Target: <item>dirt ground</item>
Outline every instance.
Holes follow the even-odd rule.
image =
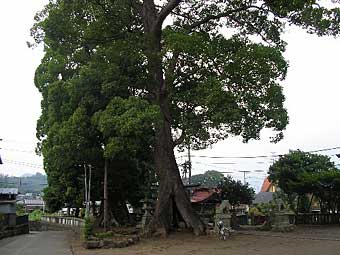
[[[294,255],[340,255],[340,226],[335,227],[298,227],[293,233],[282,233],[251,231],[239,231],[226,241],[222,241],[212,236],[204,236],[196,237],[189,233],[177,233],[170,235],[167,239],[162,238],[143,240],[137,244],[126,248],[87,250],[82,248],[79,240],[73,240],[73,254],[78,255],[147,255],[226,255],[224,254],[233,255],[271,255],[275,254]]]

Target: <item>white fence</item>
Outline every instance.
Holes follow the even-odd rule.
[[[84,220],[82,219],[77,218],[73,217],[69,217],[51,216],[42,216],[41,219],[41,221],[50,223],[57,224],[65,225],[75,227],[82,227],[84,224]]]

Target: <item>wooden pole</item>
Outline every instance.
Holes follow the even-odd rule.
[[[107,181],[108,181],[107,178],[107,159],[105,159],[104,172],[104,230],[107,231],[108,229],[108,198]]]
[[[88,190],[88,212],[90,212],[90,206],[91,196],[90,198],[91,190],[91,181],[92,171],[92,167],[90,163],[89,168],[89,182],[88,187],[89,185]]]
[[[191,176],[192,172],[191,174],[192,168],[191,161],[191,157],[190,148],[191,150],[190,145],[190,141],[188,144],[188,176],[189,174],[188,181],[189,186],[191,183]]]
[[[84,177],[85,187],[85,217],[87,218],[89,216],[88,211],[88,194],[87,179],[87,174],[86,165],[84,162],[84,173],[85,179]]]

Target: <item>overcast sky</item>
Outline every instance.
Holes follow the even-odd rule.
[[[290,122],[285,133],[285,138],[277,144],[271,144],[268,139],[270,132],[264,131],[261,141],[251,141],[247,144],[243,144],[239,138],[231,138],[217,144],[210,149],[198,152],[192,152],[193,155],[235,157],[262,155],[266,158],[242,159],[238,158],[220,159],[193,157],[193,174],[201,173],[207,170],[214,170],[230,172],[233,177],[243,180],[243,170],[250,171],[247,175],[247,181],[258,190],[261,184],[270,163],[274,159],[272,155],[283,154],[292,149],[298,149],[309,151],[329,148],[340,147],[340,137],[339,133],[340,121],[340,93],[339,78],[340,40],[328,37],[319,38],[313,35],[309,35],[300,29],[289,26],[284,37],[289,44],[285,53],[290,65],[287,78],[283,83],[286,100],[285,105],[288,110]],[[13,0],[0,2],[0,23],[2,35],[0,42],[1,55],[0,62],[1,71],[0,76],[0,136],[3,140],[0,144],[0,154],[4,162],[0,167],[0,174],[19,175],[27,173],[43,172],[42,165],[42,159],[34,154],[36,141],[35,136],[36,121],[40,114],[40,95],[34,85],[33,79],[35,70],[43,54],[41,47],[34,50],[27,48],[26,41],[30,40],[29,30],[33,23],[34,14],[43,7],[47,0]],[[340,152],[340,148],[321,152],[326,155],[330,155],[337,165],[340,161],[333,155]],[[254,170],[265,170],[262,173]]]

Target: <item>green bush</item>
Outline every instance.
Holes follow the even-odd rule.
[[[86,217],[84,223],[83,232],[83,236],[85,240],[88,240],[91,235],[93,235],[94,221],[95,220],[91,217]]]
[[[16,214],[17,216],[21,216],[26,214],[24,207],[22,204],[16,204]]]
[[[251,215],[253,214],[255,216],[264,216],[264,213],[260,211],[257,207],[251,207],[249,210],[249,214]]]
[[[95,236],[99,238],[106,238],[114,236],[114,233],[111,231],[106,232],[96,233]]]
[[[40,221],[41,219],[41,215],[42,217],[43,213],[41,210],[37,209],[33,211],[29,214],[29,220],[32,221]]]

